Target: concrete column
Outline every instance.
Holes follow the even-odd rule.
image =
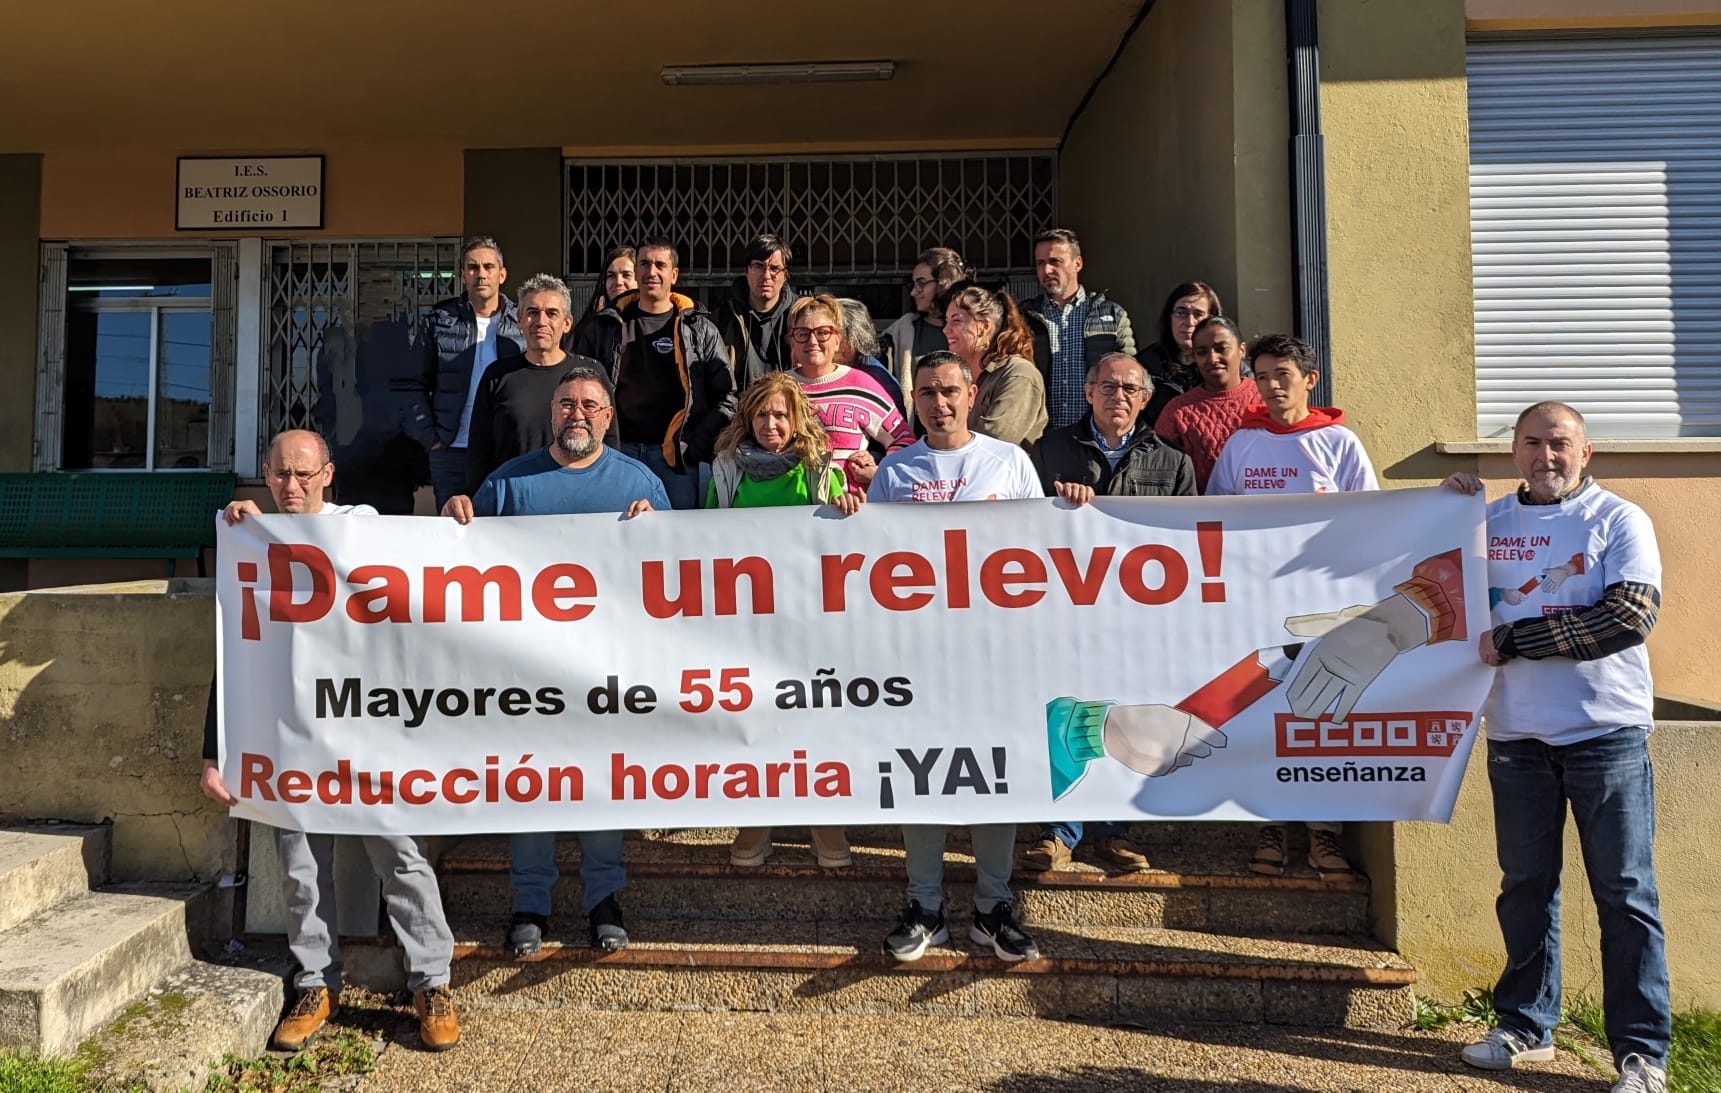
[[[36,403],[35,386],[37,356],[38,274],[40,263],[41,156],[33,154],[0,155],[0,260],[0,389],[8,391],[8,397],[0,400],[0,472],[28,472],[31,468]]]

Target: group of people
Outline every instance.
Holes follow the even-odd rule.
[[[1024,303],[972,281],[954,250],[931,248],[913,268],[912,310],[878,334],[861,304],[789,288],[790,247],[764,234],[747,249],[747,268],[714,318],[676,291],[678,251],[661,238],[613,252],[590,308],[576,319],[566,283],[544,273],[526,279],[510,303],[501,248],[488,237],[468,241],[461,257],[465,296],[438,304],[425,323],[425,399],[418,410],[440,512],[451,519],[704,508],[829,505],[849,517],[869,503],[1175,496],[1376,490],[1370,458],[1338,409],[1309,405],[1319,376],[1313,347],[1284,333],[1245,338],[1208,284],[1178,284],[1164,301],[1155,342],[1138,348],[1124,307],[1083,287],[1080,240],[1057,228],[1037,237],[1033,259],[1043,295]],[[1491,597],[1495,625],[1478,643],[1479,658],[1500,668],[1486,711],[1503,891],[1498,908],[1509,961],[1494,998],[1502,1025],[1463,1053],[1466,1063],[1495,1070],[1549,1055],[1558,1012],[1559,831],[1568,802],[1576,814],[1602,922],[1608,1028],[1625,1089],[1657,1089],[1671,1026],[1652,859],[1653,799],[1645,740],[1652,720],[1645,640],[1659,605],[1659,563],[1648,517],[1583,474],[1590,454],[1580,413],[1551,401],[1523,411],[1512,448],[1524,485],[1488,507],[1489,527],[1550,537],[1561,578],[1503,572],[1547,559],[1490,560],[1491,586],[1542,589],[1540,599]],[[405,956],[428,1047],[450,1047],[459,1036],[446,986],[452,943],[430,868],[412,839],[366,839]],[[330,1013],[340,990],[327,836],[278,831],[299,996],[275,1035],[281,1047],[301,1046]],[[969,937],[1007,962],[1040,956],[1013,913],[1014,824],[973,825],[977,880]],[[907,901],[883,951],[907,963],[948,940],[942,885],[945,827],[905,826]],[[319,514],[366,511],[324,500],[334,481],[328,446],[312,432],[277,436],[266,459],[266,481],[281,512]],[[548,929],[556,870],[554,834],[512,836],[514,911],[506,943],[521,958],[539,953]],[[582,832],[581,881],[591,946],[611,952],[628,944],[618,895],[625,881],[621,832]],[[1057,869],[1086,838],[1109,868],[1144,871],[1151,864],[1122,824],[1049,823],[1023,857],[1027,869]],[[1309,824],[1309,865],[1324,874],[1349,873],[1336,824]],[[1249,867],[1265,875],[1284,872],[1288,858],[1285,827],[1263,825]],[[769,829],[742,830],[729,850],[735,866],[761,865],[773,848]],[[842,869],[852,860],[842,828],[812,829],[817,864]],[[230,805],[209,732],[203,790]],[[1474,475],[1456,474],[1445,484],[1467,494],[1483,488]],[[227,507],[229,522],[261,510],[242,500]]]

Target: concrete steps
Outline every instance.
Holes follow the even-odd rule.
[[[174,1090],[201,1086],[209,1068],[226,1050],[252,1054],[261,1050],[281,1004],[281,977],[194,961],[193,946],[210,935],[211,892],[206,884],[107,884],[110,829],[103,826],[29,825],[0,828],[0,1047],[23,1047],[65,1056],[78,1050],[98,1087]]]
[[[917,963],[901,965],[878,950],[892,921],[721,921],[654,919],[630,921],[630,947],[620,953],[600,954],[585,946],[583,921],[573,915],[530,962],[515,960],[502,946],[507,916],[456,918],[455,988],[464,1001],[488,1007],[923,1014],[994,1017],[1052,1016],[1112,1022],[1223,1022],[1378,1029],[1399,1028],[1412,1017],[1415,971],[1395,955],[1372,943],[1327,937],[1296,936],[1241,938],[1199,932],[1130,927],[1070,927],[1034,930],[1043,959],[1010,965],[968,941],[966,915],[949,919],[954,944],[933,949]]]
[[[70,825],[35,825],[0,831],[0,933],[51,907],[81,894],[106,879],[111,845],[109,828],[102,826]]]
[[[159,979],[192,959],[186,935],[194,903],[206,889],[197,885],[135,885],[83,893],[19,923],[0,936],[0,1042],[31,1046],[50,1053],[68,1054],[87,1036]]]
[[[1368,881],[1361,877],[1324,879],[1301,867],[1278,879],[1256,876],[1245,869],[1254,831],[1246,825],[1143,825],[1136,837],[1156,868],[1145,874],[1114,874],[1082,861],[1046,875],[1018,873],[1013,881],[1020,909],[1044,956],[1010,966],[967,940],[974,867],[964,832],[953,829],[946,855],[946,891],[953,945],[902,966],[879,951],[903,898],[906,880],[899,835],[889,828],[850,829],[855,865],[826,871],[813,864],[804,829],[781,829],[772,859],[756,869],[729,865],[727,848],[734,829],[698,829],[628,837],[624,852],[630,876],[622,897],[632,943],[624,952],[603,955],[587,948],[579,895],[577,838],[565,835],[557,844],[562,871],[546,950],[532,961],[516,961],[503,946],[508,921],[507,840],[502,837],[465,838],[443,850],[438,867],[457,942],[454,983],[465,1004],[486,1007],[1048,1016],[1151,1022],[1233,1022],[1382,1029],[1399,1027],[1412,1017],[1415,970],[1366,936]]]
[[[1148,873],[1112,874],[1083,860],[1047,874],[1018,871],[1012,880],[1023,921],[1030,925],[1134,926],[1236,933],[1277,932],[1356,935],[1366,932],[1369,886],[1363,876],[1324,879],[1302,865],[1282,877],[1263,877],[1247,871],[1244,850],[1222,843],[1192,846],[1143,843],[1154,868]],[[850,918],[893,914],[901,904],[906,881],[900,839],[894,833],[851,831],[853,867],[827,871],[814,864],[804,830],[786,829],[775,836],[776,850],[764,865],[746,869],[729,864],[727,847],[734,830],[703,829],[657,838],[629,838],[623,850],[629,877],[623,897],[624,911],[632,918],[787,919]],[[504,914],[511,908],[506,837],[464,839],[443,853],[439,866],[445,906],[461,913]],[[951,832],[944,877],[950,906],[970,905],[975,866],[963,831]],[[557,907],[579,908],[578,841],[566,835],[558,843]]]

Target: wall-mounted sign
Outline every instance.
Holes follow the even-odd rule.
[[[324,157],[316,155],[285,157],[180,157],[177,162],[177,228],[181,230],[237,230],[322,229]]]

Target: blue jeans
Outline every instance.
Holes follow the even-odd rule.
[[[618,447],[622,453],[643,463],[660,479],[674,510],[702,508],[704,499],[699,487],[701,481],[700,464],[686,468],[687,473],[680,473],[670,467],[664,456],[661,443],[622,442]]]
[[[1073,851],[1080,843],[1084,835],[1084,831],[1096,841],[1125,836],[1129,825],[1125,822],[1095,822],[1066,821],[1042,826],[1041,837],[1054,837]]]
[[[1501,1025],[1533,1043],[1547,1043],[1560,1017],[1561,981],[1559,905],[1566,807],[1570,804],[1600,924],[1605,1028],[1616,1063],[1631,1053],[1664,1065],[1671,1035],[1670,993],[1653,860],[1654,788],[1645,727],[1626,727],[1594,739],[1558,748],[1535,740],[1488,741],[1488,759],[1502,887],[1496,906],[1508,959],[1493,996]]]
[[[510,882],[514,895],[512,909],[516,912],[550,916],[552,888],[559,875],[555,857],[556,833],[521,833],[510,836],[511,867]],[[583,910],[588,916],[596,905],[622,888],[625,882],[625,870],[622,859],[623,832],[619,831],[589,831],[580,833]]]

